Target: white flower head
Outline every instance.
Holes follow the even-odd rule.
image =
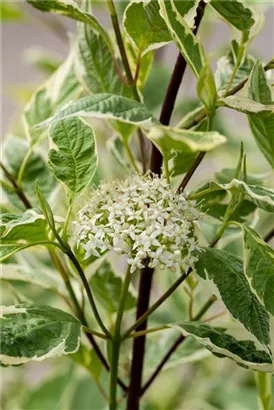
[[[152,268],[158,266],[180,272],[193,267],[197,259],[194,255],[198,247],[195,241],[193,230],[193,222],[199,218],[199,214],[194,206],[194,202],[186,200],[183,194],[175,193],[165,179],[156,176],[150,177],[135,176],[126,179],[103,184],[91,193],[91,198],[79,212],[76,224],[76,234],[77,245],[85,250],[86,259],[91,255],[100,256],[109,249],[119,254],[128,255],[127,263],[131,266],[131,272],[142,268],[147,264]]]

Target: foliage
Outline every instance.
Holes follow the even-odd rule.
[[[247,2],[235,0],[190,1],[168,0],[129,2],[117,12],[114,1],[108,0],[101,6],[111,16],[112,30],[106,30],[97,18],[92,1],[26,0],[29,5],[43,12],[61,15],[76,21],[76,33],[71,36],[68,54],[63,62],[40,54],[31,62],[50,77],[37,89],[23,109],[19,132],[7,134],[3,146],[1,184],[4,192],[0,225],[1,241],[2,282],[6,289],[1,316],[1,363],[5,372],[20,375],[29,364],[55,358],[49,362],[55,376],[32,389],[29,396],[19,389],[17,394],[4,395],[3,408],[52,408],[130,410],[176,408],[186,407],[216,409],[243,408],[239,397],[243,394],[254,404],[254,396],[248,396],[246,385],[232,401],[222,381],[232,379],[229,373],[242,374],[235,364],[246,369],[245,378],[256,372],[259,409],[272,410],[271,376],[274,356],[274,252],[270,242],[273,236],[274,190],[273,181],[274,153],[274,103],[269,71],[274,69],[273,57],[267,64],[249,53],[249,46],[265,24],[263,14]],[[215,61],[216,53],[208,54],[203,36],[197,34],[200,24],[209,25],[219,17],[232,29],[233,38],[228,51]],[[194,103],[183,98],[174,111],[175,121],[169,123],[185,68],[190,67],[190,75],[196,86],[196,98]],[[194,380],[207,379],[210,372],[214,373],[216,388],[213,396],[196,386],[194,391],[188,376],[189,370],[197,373]],[[171,43],[178,49],[178,58],[171,76],[162,66],[161,55]],[[2,20],[21,20],[24,9],[1,1]],[[248,120],[250,129],[240,146],[236,125],[230,119],[234,112]],[[171,368],[177,374],[169,388],[158,388],[155,399],[153,385],[163,367],[163,381]],[[195,172],[203,160],[214,166],[215,174]],[[215,362],[226,358],[227,374]],[[257,163],[264,157],[266,161],[262,169]],[[250,147],[256,147],[255,160]],[[186,379],[181,383],[181,368]],[[211,308],[214,315],[205,318]],[[217,62],[216,72],[211,68]]]

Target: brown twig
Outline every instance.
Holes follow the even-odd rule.
[[[167,90],[161,112],[160,117],[160,122],[164,125],[169,125],[171,117],[180,86],[186,69],[187,64],[181,53],[179,53],[177,59]],[[153,174],[161,175],[161,168],[163,159],[162,155],[155,145],[153,145],[151,159],[150,168]],[[204,14],[204,10],[206,5],[204,1],[200,1],[197,10],[195,20],[195,24],[193,32],[196,35],[201,22],[202,18]]]
[[[30,202],[24,193],[21,187],[19,187],[16,180],[13,176],[8,170],[3,163],[0,163],[0,167],[1,167],[6,177],[10,182],[14,188],[18,196],[24,205],[27,209],[31,209],[32,207],[32,206]]]

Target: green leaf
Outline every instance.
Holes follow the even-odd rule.
[[[76,381],[74,393],[69,402],[69,404],[66,408],[70,410],[106,410],[106,403],[104,398],[95,383],[88,377],[83,377],[79,379],[81,380]]]
[[[234,27],[241,31],[248,30],[252,27],[255,22],[253,18],[252,12],[250,8],[245,4],[241,1],[235,0],[228,0],[224,1],[220,0],[211,0],[210,4],[218,13],[222,17]]]
[[[49,75],[53,75],[54,73],[62,63],[61,57],[56,54],[55,52],[47,50],[43,48],[37,47],[32,47],[27,49],[24,55],[24,58],[28,64],[32,65],[36,69],[45,74]]]
[[[97,153],[93,129],[89,125],[79,118],[67,118],[53,123],[49,130],[49,136],[54,144],[54,148],[49,151],[49,165],[57,179],[63,183],[70,197],[73,198],[78,194],[82,193],[89,184],[93,177],[97,167]]]
[[[50,206],[46,199],[42,193],[39,186],[38,182],[36,182],[36,193],[39,203],[41,209],[45,217],[48,224],[53,232],[55,233],[56,231],[54,216]]]
[[[210,116],[214,113],[217,99],[217,92],[213,73],[211,68],[209,64],[206,64],[202,69],[199,74],[197,85],[197,92],[199,97],[205,106],[207,111]]]
[[[235,168],[225,168],[220,171],[214,173],[214,175],[217,181],[218,182],[222,184],[227,184],[231,182],[235,176],[236,170]],[[263,185],[263,176],[247,173],[246,176],[246,180],[245,182],[250,185],[256,185],[258,184]],[[241,171],[238,177],[240,179],[238,180],[243,180],[245,176],[243,172]]]
[[[47,82],[38,89],[33,95],[30,101],[26,107],[23,116],[23,120],[26,134],[32,145],[40,141],[45,137],[45,134],[39,129],[34,128],[36,125],[52,116],[58,108],[66,102],[72,100],[78,96],[81,90],[77,79],[74,72],[74,55],[72,50],[66,60],[50,78]]]
[[[176,151],[180,151],[186,153],[192,152],[209,151],[226,142],[226,138],[222,135],[215,131],[209,132],[201,132],[182,129],[178,129],[170,127],[162,126],[154,126],[148,135],[148,137],[161,151],[165,155],[169,154],[172,150]]]
[[[223,250],[208,248],[203,248],[199,255],[199,259],[196,266],[198,276],[207,282],[210,286],[213,293],[222,300],[225,305],[232,316],[236,319],[264,345],[268,346],[270,342],[269,316],[250,288],[248,281],[245,276],[241,260],[233,255]]]
[[[27,0],[27,2],[37,9],[44,12],[51,12],[60,14],[70,18],[87,24],[91,26],[94,30],[98,31],[103,38],[114,56],[113,46],[107,32],[99,23],[94,16],[78,7],[77,3],[72,0],[67,1],[65,0]]]
[[[56,181],[40,152],[34,150],[30,156],[26,165],[22,181],[22,188],[26,196],[34,207],[38,206],[38,204],[35,192],[35,182],[37,179],[46,198],[49,198],[56,186]],[[21,138],[14,137],[13,135],[9,135],[4,139],[3,150],[3,161],[6,167],[16,180],[17,179],[21,164],[26,156],[29,148],[27,142]],[[18,199],[18,194],[11,192],[4,188],[5,193],[10,203],[11,203],[22,211],[26,210],[24,206]]]
[[[159,6],[158,2],[154,0],[151,0],[147,2],[142,1],[129,3],[124,14],[124,28],[127,34],[137,49],[140,54],[144,54],[150,50],[161,47],[171,41],[171,37],[165,22],[159,14]]]
[[[270,356],[264,351],[257,348],[253,341],[249,340],[239,340],[228,333],[227,329],[219,327],[213,327],[207,324],[198,322],[186,322],[179,325],[175,325],[173,326],[182,332],[184,336],[191,336],[218,357],[227,357],[233,360],[241,366],[259,371],[269,372],[273,371],[272,361]]]
[[[221,184],[214,181],[208,183],[201,189],[195,193],[190,196],[194,199],[203,198],[209,194],[213,192],[220,191],[226,191],[237,192],[243,194],[246,199],[253,203],[258,207],[268,212],[274,212],[274,190],[255,185],[251,185],[247,184],[243,181],[237,179],[233,179],[230,183],[226,184]]]
[[[2,332],[1,345],[1,361],[3,365],[16,365],[25,363],[31,360],[37,361],[41,361],[48,358],[74,353],[78,350],[80,341],[80,333],[81,325],[78,319],[67,313],[49,306],[29,305],[22,304],[14,306],[2,306],[1,323]]]
[[[177,333],[171,330],[166,330],[160,335],[151,335],[147,338],[146,345],[146,354],[147,358],[144,365],[144,372],[148,378],[155,369],[161,360],[175,342],[178,337]],[[204,359],[209,356],[210,356],[210,352],[206,350],[203,346],[194,340],[191,340],[191,338],[187,338],[184,342],[179,345],[170,358],[166,363],[163,369],[164,370],[170,369],[183,364],[190,363],[194,363]]]
[[[90,281],[91,287],[96,298],[109,314],[117,312],[119,307],[120,298],[122,287],[123,282],[121,277],[114,273],[113,269],[109,263],[105,261],[102,264],[96,272],[92,277]],[[136,306],[136,299],[129,290],[126,300],[125,306],[125,310],[129,310]]]
[[[83,344],[81,344],[77,352],[72,355],[71,358],[77,363],[84,367],[91,375],[96,381],[99,381],[102,373],[103,367],[102,363],[98,357],[95,351],[90,349],[90,348]]]
[[[40,152],[34,150],[30,156],[26,165],[22,181],[22,188],[27,197],[32,205],[33,206],[38,206],[37,199],[35,193],[35,179],[40,183],[43,194],[48,198],[52,193],[56,186],[56,181],[49,169]],[[13,135],[8,135],[5,139],[3,145],[3,161],[9,172],[10,172],[16,180],[22,163],[28,152],[29,147],[26,141],[21,138],[14,137]],[[8,197],[9,201],[19,209],[25,210],[24,205],[19,202],[17,194],[4,189]]]
[[[244,238],[244,270],[251,287],[254,291],[261,302],[269,313],[274,317],[274,252],[273,248],[266,244],[262,238],[251,228],[247,226],[243,226]]]
[[[274,169],[274,141],[273,137],[274,131],[274,111],[272,108],[272,112],[262,112],[259,114],[251,114],[248,116],[251,129],[258,146],[265,157]],[[273,100],[272,91],[269,84],[268,84],[265,72],[260,61],[258,59],[252,70],[248,81],[245,88],[246,92],[246,96],[256,102],[273,108],[274,101]]]
[[[12,3],[9,1],[1,0],[0,5],[0,16],[1,22],[8,22],[21,21],[24,16],[23,11],[19,5],[14,2]]]
[[[131,92],[130,87],[126,87],[125,85],[118,76],[114,66],[113,57],[109,49],[102,36],[94,31],[91,27],[85,24],[79,23],[77,32],[76,49],[76,74],[79,78],[85,89],[89,93],[95,93],[108,92],[113,94],[130,96]]]
[[[193,33],[191,29],[188,25],[186,21],[181,15],[178,10],[174,5],[173,1],[167,0],[159,0],[160,9],[160,13],[170,31],[172,37],[176,43],[180,51],[188,64],[196,76],[198,78],[201,70],[202,70],[203,66],[207,64],[206,54],[202,46],[197,38]]]
[[[135,125],[148,130],[154,125],[157,121],[144,105],[138,102],[125,97],[106,93],[102,93],[87,97],[84,97],[75,102],[73,102],[67,106],[53,117],[40,126],[49,124],[56,121],[73,117],[80,117],[97,118],[109,120],[118,120],[122,122]]]
[[[225,90],[233,72],[235,64],[231,50],[226,56],[222,56],[217,62],[217,69],[215,73],[215,80],[217,88],[222,91]],[[244,80],[249,76],[253,66],[255,62],[255,58],[251,55],[247,55],[244,60],[238,69],[235,75],[231,84],[231,89],[237,85]]]
[[[171,174],[174,176],[180,175],[188,171],[194,160],[197,155],[197,153],[189,152],[177,152],[173,159],[172,164]]]
[[[34,268],[29,266],[9,263],[7,263],[2,271],[1,279],[10,282],[18,281],[20,282],[24,282],[36,285],[46,289],[49,289],[55,291],[57,290],[65,295],[66,292],[64,288],[63,282],[59,276],[54,272],[48,268],[41,266]]]
[[[75,374],[71,366],[69,367],[62,365],[62,374],[56,374],[56,368],[54,368],[54,372],[49,376],[51,376],[41,383],[26,395],[23,401],[21,409],[24,410],[50,410],[48,409],[61,410],[66,408],[66,404],[67,398],[70,394],[71,384],[72,380],[75,380]]]
[[[2,262],[15,253],[41,241],[48,241],[49,239],[47,228],[47,223],[43,215],[39,215],[35,210],[28,210],[22,214],[2,214],[0,221],[1,240],[0,249],[0,261]]]
[[[224,98],[220,98],[218,101],[218,105],[221,106],[227,107],[246,114],[273,114],[274,112],[274,104],[270,105],[260,103],[253,100],[249,98],[233,95],[235,96],[229,96]]]

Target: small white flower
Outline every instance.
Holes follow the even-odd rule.
[[[175,193],[165,179],[157,177],[147,177],[135,176],[125,180],[102,184],[98,189],[92,192],[91,198],[78,214],[78,219],[76,223],[76,237],[77,245],[82,247],[86,252],[85,257],[87,258],[92,255],[99,257],[107,250],[112,250],[119,254],[124,254],[128,256],[127,262],[131,267],[131,272],[142,268],[147,264],[152,268],[157,266],[169,268],[173,271],[186,271],[189,267],[193,268],[197,259],[193,253],[198,249],[193,232],[193,222],[200,217],[193,201],[187,201],[182,194]]]

